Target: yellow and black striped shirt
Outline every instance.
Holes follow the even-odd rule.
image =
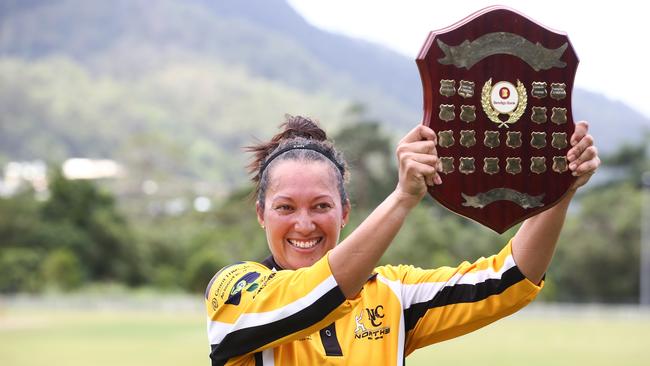
[[[416,349],[470,332],[516,311],[532,301],[541,288],[527,280],[516,266],[509,243],[499,254],[470,263],[465,262],[456,267],[445,267],[429,270],[404,265],[377,267],[359,295],[353,300],[346,300],[332,275],[326,255],[311,267],[294,270],[280,270],[271,257],[262,263],[244,262],[225,267],[214,276],[206,291],[207,324],[213,365],[403,365],[405,357]]]

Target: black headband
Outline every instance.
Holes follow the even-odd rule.
[[[340,171],[342,178],[344,175],[345,169],[343,165],[337,161],[333,154],[323,149],[320,145],[313,143],[299,143],[291,144],[276,151],[267,158],[265,162],[261,165],[259,176],[261,177],[264,171],[273,160],[282,154],[288,151],[293,150],[309,150],[317,152],[329,159],[336,167]]]

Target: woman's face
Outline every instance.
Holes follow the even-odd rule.
[[[265,227],[266,234],[270,249],[276,262],[285,269],[295,269],[310,266],[321,258],[338,243],[341,228],[348,221],[349,203],[342,205],[334,171],[328,162],[318,161],[303,161],[285,160],[277,162],[269,173],[269,181],[266,192],[264,209],[257,202],[257,214],[260,224]]]

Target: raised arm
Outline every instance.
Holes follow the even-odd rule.
[[[334,249],[329,253],[329,261],[332,272],[346,298],[354,298],[361,289],[379,260],[398,232],[411,209],[417,205],[426,193],[428,185],[440,184],[442,181],[436,169],[438,162],[436,147],[436,137],[434,131],[423,125],[419,125],[408,133],[400,142],[397,148],[397,155],[399,167],[399,181],[395,190],[344,240]]]
[[[525,221],[517,232],[512,243],[513,256],[522,273],[535,284],[540,282],[550,263],[564,222],[569,204],[577,189],[586,183],[595,172],[600,164],[600,160],[592,136],[588,134],[588,122],[581,122],[576,125],[575,131],[571,139],[572,148],[568,151],[567,156],[569,163],[569,168],[577,179],[560,202],[553,207]]]

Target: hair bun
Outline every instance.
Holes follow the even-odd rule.
[[[285,122],[281,125],[284,129],[279,135],[279,140],[286,140],[300,137],[317,141],[324,141],[328,139],[325,131],[319,127],[317,122],[309,118],[298,116],[294,116],[287,114],[285,116]]]
[[[289,143],[295,139],[305,139],[314,141],[332,150],[332,156],[338,156],[330,141],[327,141],[327,136],[325,131],[319,127],[318,123],[312,119],[300,116],[294,116],[286,114],[284,123],[280,125],[281,132],[273,136],[271,140],[267,142],[263,142],[250,146],[245,147],[245,150],[253,154],[253,158],[250,164],[248,164],[248,170],[253,176],[252,181],[259,185],[261,177],[261,170],[269,156],[284,143]],[[345,163],[341,160],[337,167],[342,166],[339,169],[344,175]]]

